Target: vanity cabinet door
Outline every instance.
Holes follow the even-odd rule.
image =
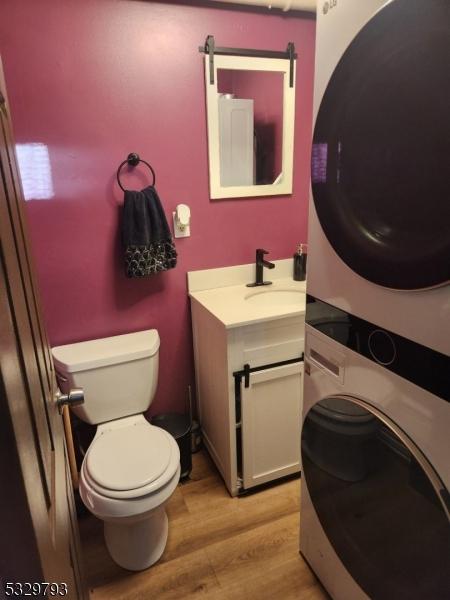
[[[242,386],[241,398],[242,456],[243,484],[245,489],[295,473],[300,471],[300,427],[303,390],[303,361],[250,373],[248,387]]]

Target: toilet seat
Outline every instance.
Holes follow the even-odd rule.
[[[126,499],[138,498],[159,490],[172,479],[178,467],[179,461],[179,452],[177,443],[171,435],[162,429],[152,425],[145,421],[132,423],[123,427],[104,430],[93,441],[88,450],[82,466],[82,474],[91,488],[101,495],[109,498]]]

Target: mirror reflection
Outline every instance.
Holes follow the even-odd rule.
[[[217,80],[219,125],[220,186],[268,185],[275,184],[282,178],[283,120],[283,96],[284,76],[283,72],[228,69],[217,69]]]

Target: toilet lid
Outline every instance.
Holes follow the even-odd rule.
[[[121,491],[137,489],[150,483],[162,476],[169,466],[172,450],[169,435],[160,428],[144,423],[111,430],[97,437],[90,446],[86,459],[86,464],[89,475],[100,486],[107,489]]]

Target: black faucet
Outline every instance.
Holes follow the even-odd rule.
[[[267,285],[271,285],[273,283],[270,281],[263,281],[263,273],[264,267],[271,269],[275,268],[275,264],[268,261],[264,260],[264,255],[269,253],[267,250],[261,249],[256,249],[256,281],[253,283],[247,284],[247,287],[254,287]]]

